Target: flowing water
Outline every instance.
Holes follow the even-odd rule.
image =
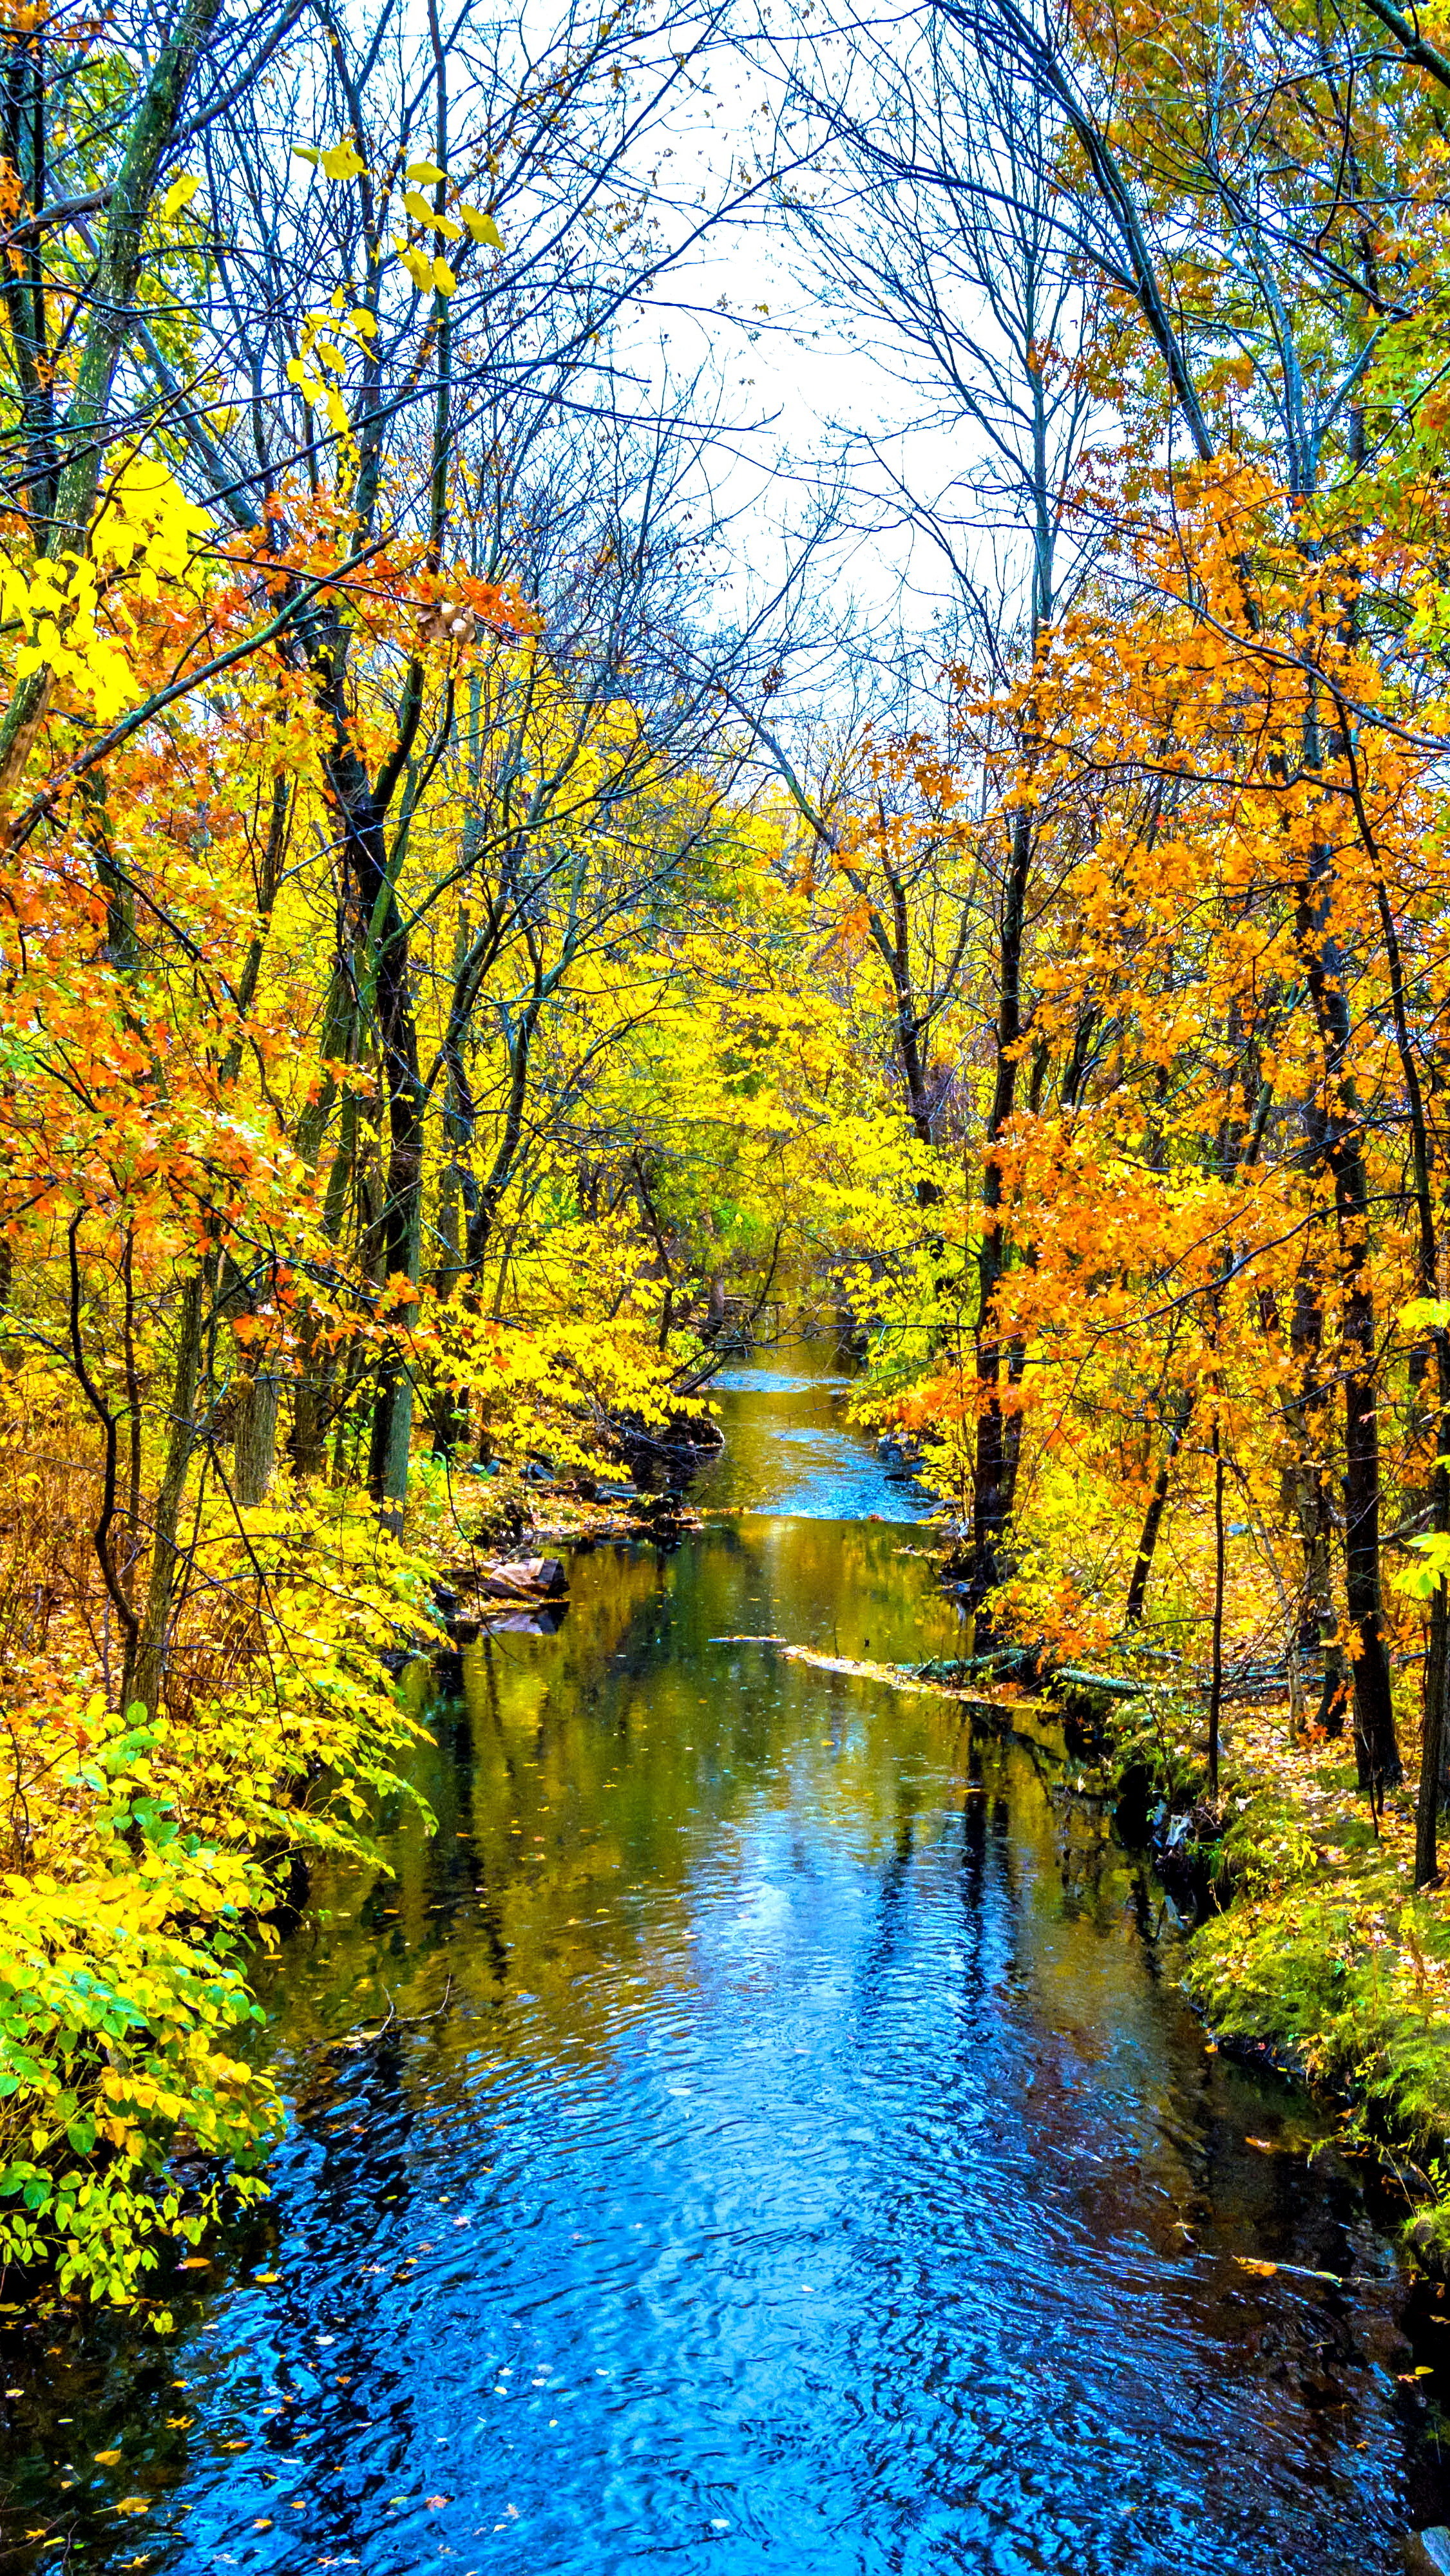
[[[698,1492],[721,1513],[705,1536],[582,1554],[557,1635],[501,1635],[465,1656],[463,1698],[431,1710],[436,1746],[420,1770],[439,1833],[392,1821],[397,1880],[340,1877],[277,1967],[270,2040],[292,2112],[270,2202],[204,2270],[177,2277],[177,2332],[162,2344],[97,2320],[4,2327],[4,2567],[467,2576],[845,2576],[861,2570],[1375,2576],[1399,2564],[1398,2535],[1447,2514],[1434,2431],[1441,2324],[1406,2288],[1375,2196],[1298,2089],[1212,2053],[1174,1988],[1175,1952],[1152,1881],[1049,1750],[975,1738],[956,1704],[789,1662],[742,1631],[886,1661],[953,1649],[953,1610],[929,1588],[911,1487],[890,1480],[844,1420],[843,1387],[800,1356],[726,1381],[727,1449]]]

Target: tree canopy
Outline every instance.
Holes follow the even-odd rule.
[[[531,1469],[586,1486],[699,1431],[718,1360],[789,1313],[826,1317],[858,1353],[863,1416],[913,1442],[939,1495],[980,1661],[1172,1668],[1200,1691],[1212,1788],[1223,1705],[1246,1673],[1282,1677],[1292,1741],[1345,1731],[1374,1808],[1418,1743],[1420,1879],[1431,1879],[1450,1768],[1450,1163],[1450,594],[1446,486],[1450,59],[1385,0],[1303,9],[1238,0],[1172,20],[1118,0],[1060,13],[1024,0],[938,0],[883,28],[625,5],[540,19],[181,0],[94,13],[18,2],[0,20],[0,831],[0,1603],[11,1767],[0,1941],[0,2250],[131,2299],[168,2228],[199,2225],[156,2180],[177,2122],[244,2165],[265,2145],[276,2103],[240,2047],[245,1962],[299,1853],[361,1847],[414,1731],[379,1650],[430,1634],[432,1581],[458,1527],[517,1508]],[[749,218],[786,246],[807,294],[853,317],[964,460],[943,489],[918,486],[882,438],[816,461],[814,521],[736,584],[711,387],[642,365],[637,317],[708,239]],[[932,631],[839,632],[817,597],[837,537],[928,545],[947,606]],[[775,101],[771,142],[676,183],[665,172],[682,101],[738,56]]]

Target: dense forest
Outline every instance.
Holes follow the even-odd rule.
[[[889,26],[623,4],[539,15],[133,0],[109,13],[11,0],[0,95],[3,1080],[0,1084],[0,1585],[5,1741],[0,2252],[122,2301],[215,2204],[165,2179],[177,2126],[244,2197],[278,2105],[245,2046],[250,1963],[309,1858],[361,1850],[417,1736],[381,1651],[430,1636],[437,1571],[465,1535],[525,1531],[534,1486],[664,1481],[709,1433],[711,1369],[806,1312],[858,1355],[858,1411],[923,1463],[978,1673],[1147,1683],[1211,1813],[1227,1713],[1271,1682],[1271,1735],[1290,1771],[1341,1738],[1367,1819],[1411,1817],[1417,1885],[1433,1891],[1450,1762],[1450,481],[1450,56],[1390,0],[1228,0],[1195,18],[1116,1],[940,0]],[[714,365],[685,369],[659,317],[692,301],[703,245],[758,245],[921,401],[955,462],[937,489],[860,432],[788,465],[797,498],[743,572],[722,454],[760,440],[740,406],[752,311],[716,314]],[[908,544],[933,566],[930,618],[880,572]]]

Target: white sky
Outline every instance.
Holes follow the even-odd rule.
[[[666,364],[682,377],[706,361],[721,381],[724,411],[739,427],[714,453],[715,497],[733,516],[727,547],[734,566],[722,583],[722,597],[745,593],[786,559],[782,527],[807,518],[812,496],[841,450],[843,432],[900,433],[909,480],[921,495],[937,493],[965,461],[965,432],[949,438],[938,428],[912,428],[914,416],[940,402],[935,386],[915,398],[873,354],[856,318],[812,294],[805,270],[810,254],[762,200],[750,215],[724,224],[667,274],[657,300],[625,339],[626,355],[657,376]],[[710,94],[683,98],[671,117],[660,178],[664,198],[684,197],[682,173],[694,181],[689,197],[725,192],[772,127],[759,108],[775,106],[768,84],[737,56],[718,58]],[[912,627],[926,627],[938,570],[929,547],[900,530],[864,534],[858,524],[854,539],[845,531],[818,578],[828,584],[836,618],[895,625],[902,610]],[[915,583],[914,596],[901,602],[902,583]]]

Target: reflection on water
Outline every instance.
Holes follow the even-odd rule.
[[[682,2576],[1060,2570],[1091,2576],[1390,2570],[1400,2530],[1444,2513],[1416,2439],[1400,2277],[1349,2170],[1307,2158],[1321,2127],[1299,2092],[1207,2053],[1156,1943],[1157,1900],[1104,1821],[1039,1750],[974,1742],[955,1703],[879,1689],[711,1638],[773,1631],[886,1658],[949,1649],[955,1629],[900,1526],[745,1518],[677,1549],[609,1549],[577,1561],[571,1613],[557,1636],[496,1638],[470,1650],[423,1772],[439,1835],[396,1825],[397,1881],[346,1879],[280,1966],[273,2041],[294,2112],[270,2211],[239,2233],[163,2349],[95,2324],[7,2335],[9,2566],[63,2564],[43,2540],[70,2531],[92,2569],[304,2571],[357,2566],[372,2576],[610,2576],[657,2564]]]
[[[723,1369],[711,1382],[710,1395],[719,1405],[727,1445],[692,1482],[690,1500],[704,1510],[767,1510],[773,1514],[817,1518],[915,1520],[931,1507],[929,1499],[908,1477],[893,1477],[846,1418],[853,1381],[837,1361],[833,1344],[792,1344],[768,1360]]]

